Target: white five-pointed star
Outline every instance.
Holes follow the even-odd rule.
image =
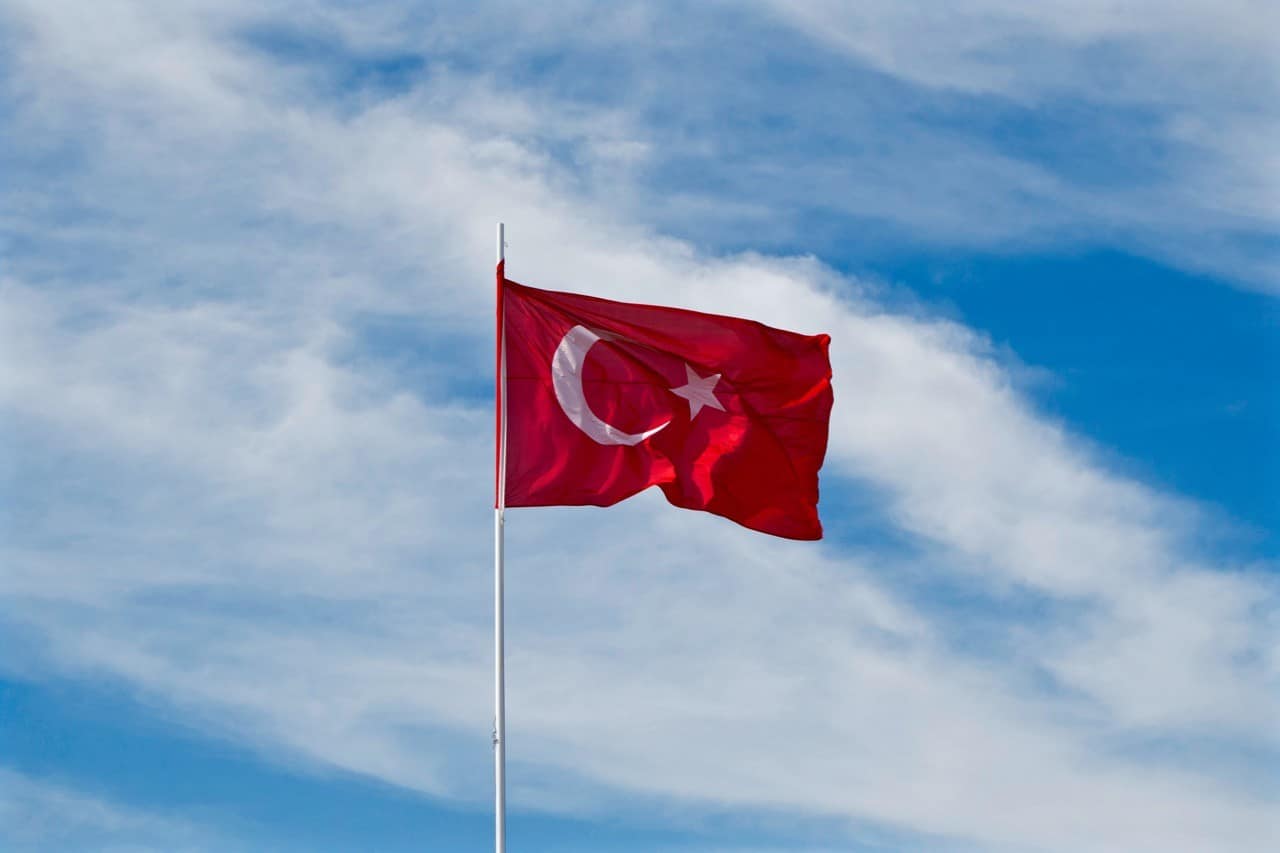
[[[712,391],[720,378],[720,374],[716,374],[706,377],[701,377],[686,363],[687,384],[681,387],[668,389],[673,393],[687,400],[690,406],[690,421],[694,420],[704,406],[708,406],[724,412],[724,407]]]

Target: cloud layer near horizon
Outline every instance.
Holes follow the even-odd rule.
[[[887,550],[839,538],[819,548],[766,540],[645,496],[614,509],[511,513],[510,718],[516,803],[574,814],[622,807],[629,796],[844,820],[998,849],[1253,849],[1276,834],[1278,720],[1277,584],[1266,568],[1217,564],[1195,544],[1211,523],[1197,507],[1111,472],[1085,442],[1036,412],[1019,389],[1019,370],[959,324],[885,310],[872,289],[811,259],[701,253],[605,195],[647,145],[624,113],[497,90],[485,76],[452,71],[396,91],[324,98],[312,65],[258,50],[243,35],[280,20],[223,3],[149,14],[126,2],[69,13],[19,6],[12,18],[8,119],[29,144],[12,156],[23,168],[4,212],[13,261],[2,278],[0,428],[13,447],[1,584],[7,623],[37,650],[6,663],[12,671],[114,678],[278,759],[345,768],[439,796],[480,802],[488,787],[488,512],[489,260],[495,219],[511,223],[513,274],[529,283],[766,318],[777,326],[832,333],[838,401],[824,483],[829,505],[872,513],[908,545]],[[354,52],[394,38],[395,15],[350,18],[318,5],[314,14]],[[554,155],[558,145],[576,152],[572,169]]]

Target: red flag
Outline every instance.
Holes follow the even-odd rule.
[[[506,279],[501,264],[498,270],[500,321],[505,328],[506,421],[505,506],[611,505],[655,484],[675,506],[712,512],[759,531],[793,539],[821,539],[822,529],[817,515],[818,473],[825,453],[832,397],[827,335],[809,336],[775,329],[753,321],[672,308],[616,302],[588,296],[535,289]]]

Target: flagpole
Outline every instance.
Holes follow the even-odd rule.
[[[496,356],[496,428],[495,445],[496,459],[494,534],[495,557],[494,568],[494,674],[495,708],[493,738],[495,782],[495,853],[505,853],[505,685],[504,662],[504,527],[507,417],[506,406],[506,368],[504,322],[504,262],[505,256],[504,223],[497,223]]]

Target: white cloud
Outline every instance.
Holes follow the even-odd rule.
[[[90,76],[98,91],[130,92],[119,107],[179,113],[208,140],[220,139],[223,118],[242,128],[260,116],[227,113],[264,107],[251,96],[265,87],[295,108],[321,90],[344,102],[334,112],[349,116],[387,93],[332,90],[345,71],[405,58],[425,63],[414,81],[419,99],[452,127],[520,139],[535,160],[555,155],[571,167],[555,171],[556,185],[626,212],[627,217],[741,246],[750,232],[773,247],[780,244],[853,245],[867,254],[903,247],[964,247],[1000,252],[1032,247],[1120,249],[1256,287],[1275,289],[1275,232],[1280,193],[1272,150],[1279,119],[1270,4],[1051,3],[1019,4],[990,0],[950,10],[880,1],[761,4],[732,21],[745,28],[741,41],[727,37],[723,9],[580,3],[543,7],[438,3],[419,10],[367,4],[359,17],[320,1],[280,8],[196,3],[157,16],[137,14],[124,0],[76,12],[93,23],[77,33],[58,27],[58,7],[24,6],[19,31],[43,38],[48,50],[18,52],[49,78],[76,86],[76,74]],[[859,223],[836,236],[811,236],[815,212],[834,211]],[[252,47],[282,39],[286,56],[266,62]],[[757,129],[751,110],[785,128],[772,133]],[[811,37],[820,49],[793,45],[786,29]],[[775,65],[803,78],[780,84],[770,72]],[[813,61],[826,48],[845,65]],[[149,39],[163,41],[162,50],[132,50]],[[487,49],[500,34],[503,51]],[[955,119],[975,115],[975,128]]]
[[[847,49],[889,73],[932,87],[1038,98],[1060,92],[1087,89],[1090,98],[1182,100],[1198,89],[1219,96],[1218,79],[1202,79],[1187,87],[1152,87],[1145,78],[1156,65],[1174,69],[1180,83],[1193,64],[1187,60],[1221,60],[1224,53],[1248,56],[1239,73],[1263,74],[1280,67],[1273,53],[1270,25],[1278,20],[1274,6],[1260,0],[1240,0],[1217,4],[1189,3],[1169,4],[1151,0],[1117,3],[1106,0],[1056,0],[1029,5],[1011,0],[984,0],[951,8],[932,8],[880,0],[801,0],[788,3],[769,3],[778,13],[820,38]],[[1127,71],[1118,87],[1108,78],[1119,70],[1107,65],[1083,66],[1087,48],[1126,48],[1143,63]],[[1035,62],[1028,61],[1028,49],[1041,51]],[[1238,93],[1242,101],[1256,93]]]
[[[1188,268],[1235,276],[1274,289],[1275,252],[1236,252],[1227,244],[1244,234],[1258,243],[1275,230],[1280,212],[1280,176],[1274,146],[1264,142],[1280,135],[1280,66],[1275,49],[1280,13],[1274,4],[1260,0],[1220,3],[1110,2],[1106,0],[1024,3],[994,0],[944,7],[879,0],[769,0],[761,5],[818,42],[894,77],[936,91],[1006,99],[1045,113],[1098,114],[1113,108],[1137,110],[1146,118],[1109,143],[1114,152],[1133,147],[1150,153],[1127,163],[1136,172],[1159,164],[1168,172],[1168,180],[1118,181],[1119,192],[1061,180],[1045,189],[1047,175],[1006,178],[1000,185],[1018,190],[996,197],[1014,199],[1045,191],[1068,209],[1057,214],[1077,233],[1089,230],[1090,219],[1123,233],[1122,248],[1151,252]]]
[[[1191,749],[1213,740],[1266,757],[1277,751],[1277,588],[1272,576],[1208,565],[1183,535],[1204,524],[1194,507],[1108,472],[1082,442],[1034,412],[979,336],[955,324],[891,313],[817,261],[746,255],[716,260],[614,214],[527,138],[560,117],[551,103],[524,110],[522,135],[502,134],[447,96],[464,85],[469,106],[519,112],[520,99],[464,77],[349,110],[313,100],[268,62],[226,40],[242,13],[230,4],[152,18],[126,4],[102,14],[110,38],[48,7],[24,9],[32,37],[19,60],[17,128],[38,141],[80,133],[78,158],[48,167],[67,196],[54,203],[32,178],[6,222],[37,243],[5,278],[0,396],[6,433],[22,447],[11,489],[22,498],[1,552],[6,617],[45,645],[44,658],[7,664],[123,678],[225,736],[246,739],[281,759],[336,765],[444,796],[482,800],[488,783],[488,362],[492,224],[501,215],[512,224],[512,274],[534,284],[760,316],[781,326],[833,333],[837,402],[825,488],[877,490],[890,520],[920,546],[914,558],[770,541],[646,496],[610,510],[517,511],[510,514],[510,726],[515,800],[567,811],[617,808],[636,792],[715,806],[777,809],[1020,849],[1250,849],[1277,832],[1275,792]],[[937,579],[992,606],[944,608],[898,575]],[[404,356],[365,324],[392,317],[409,336]],[[172,76],[162,66],[175,39],[188,49]],[[95,211],[69,231],[65,210]],[[626,131],[606,122],[608,138],[627,148]]]
[[[215,849],[208,831],[184,821],[148,813],[97,798],[64,786],[0,767],[0,838],[6,849],[17,853],[70,850],[100,853],[142,853],[148,851],[230,850],[225,841],[219,841]]]

